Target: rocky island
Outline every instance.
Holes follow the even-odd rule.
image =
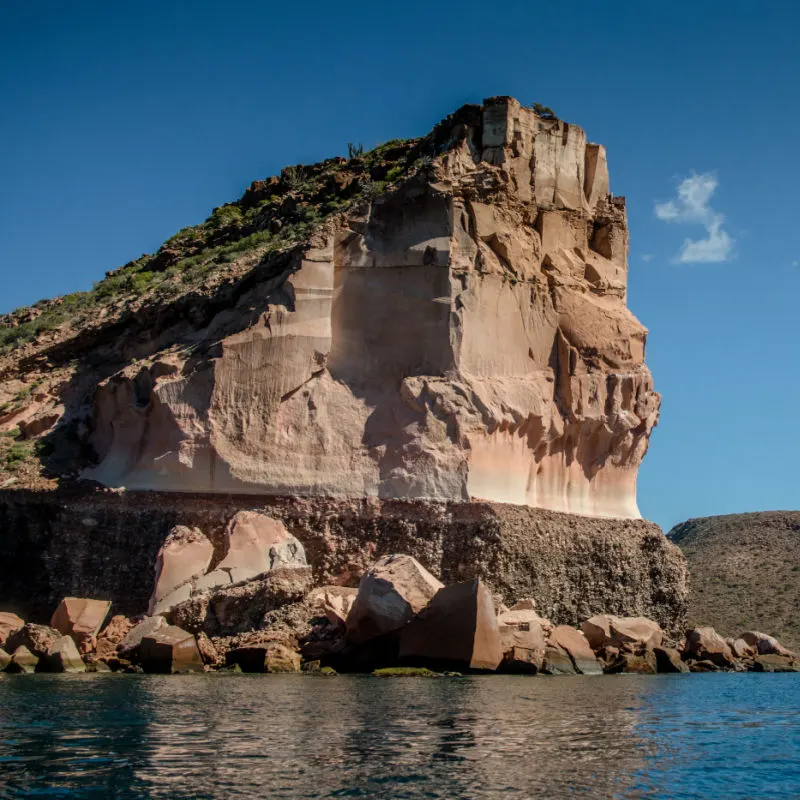
[[[578,127],[504,96],[461,108],[420,139],[393,142],[257,181],[235,202],[218,207],[203,224],[180,231],[157,251],[110,273],[92,289],[0,317],[0,609],[6,610],[6,660],[49,668],[75,658],[68,636],[85,662],[162,671],[181,668],[299,669],[301,662],[350,669],[422,663],[464,669],[572,672],[750,668],[769,655],[794,668],[793,656],[770,637],[752,630],[728,642],[702,626],[684,636],[688,593],[686,559],[657,526],[640,518],[635,480],[661,405],[645,360],[646,330],[626,306],[628,234],[624,199],[611,195],[606,153]],[[91,616],[77,636],[72,622]]]

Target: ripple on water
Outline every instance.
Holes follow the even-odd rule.
[[[302,676],[11,676],[0,678],[0,798],[302,798],[444,798],[621,797],[686,798],[783,798],[800,796],[800,675],[609,676],[593,678],[480,677],[457,679],[377,679],[353,676],[324,679]]]

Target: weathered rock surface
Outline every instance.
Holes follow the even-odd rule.
[[[35,672],[40,658],[34,654],[24,645],[20,645],[13,651],[9,665],[5,668],[8,673],[24,674],[29,674]]]
[[[609,646],[619,648],[626,644],[637,645],[651,649],[661,645],[663,638],[663,632],[657,623],[644,617],[622,617],[606,614],[594,616],[582,624],[582,630],[592,650],[596,651]]]
[[[659,413],[659,399],[644,361],[646,330],[626,307],[628,237],[624,199],[610,196],[605,152],[574,125],[543,117],[507,97],[460,109],[431,133],[433,162],[390,192],[331,220],[239,298],[236,308],[223,308],[191,333],[192,357],[153,351],[146,365],[128,365],[103,383],[95,395],[89,439],[99,462],[83,474],[108,486],[221,493],[271,493],[303,496],[409,498],[460,501],[477,498],[598,516],[639,517],[635,494],[636,473]]]
[[[561,651],[567,655],[573,664],[576,673],[589,675],[602,674],[603,670],[587,640],[583,633],[567,625],[558,625],[550,632],[547,644],[549,650]],[[557,659],[552,651],[547,659],[551,665],[556,663],[561,671],[567,672],[567,668],[562,669],[563,659]]]
[[[78,647],[71,636],[65,635],[55,642],[48,651],[47,655],[40,660],[40,666],[48,672],[71,673],[81,673],[86,671],[85,665],[78,651]]]
[[[111,607],[111,601],[72,597],[65,597],[61,602],[51,618],[51,626],[64,635],[72,637],[79,649],[83,652],[87,652],[94,647],[94,643]]]
[[[98,659],[102,659],[110,657],[116,654],[118,648],[130,632],[135,626],[132,620],[122,615],[115,615],[97,637],[95,654]]]
[[[426,606],[444,585],[431,574],[413,557],[401,554],[392,554],[377,561],[361,578],[357,594],[346,620],[348,641],[359,644],[399,629],[407,623]]]
[[[120,656],[126,658],[139,649],[143,639],[154,635],[160,630],[167,627],[167,623],[163,616],[157,615],[151,617],[147,617],[143,619],[131,628],[120,642],[117,649]]]
[[[201,591],[251,580],[274,569],[307,566],[305,552],[301,543],[287,531],[282,522],[264,514],[251,511],[240,511],[231,519],[226,528],[226,555],[214,570],[196,581],[195,590]]]
[[[739,638],[755,650],[760,655],[764,655],[771,654],[783,656],[792,656],[793,653],[782,645],[776,638],[764,633],[756,631],[748,631],[741,634]]]
[[[311,591],[308,596],[308,600],[311,605],[327,618],[331,625],[344,627],[348,616],[356,599],[358,592],[356,588],[336,586],[321,586]]]
[[[0,559],[0,607],[13,608],[27,619],[48,619],[63,596],[76,593],[112,599],[115,611],[133,617],[147,608],[156,556],[167,534],[177,524],[202,528],[220,555],[224,553],[226,523],[241,509],[256,510],[280,520],[301,539],[317,585],[342,584],[353,586],[371,564],[385,554],[401,552],[411,555],[447,584],[479,577],[510,604],[517,598],[532,598],[540,615],[556,623],[576,625],[599,613],[653,618],[670,635],[682,634],[688,589],[686,563],[678,548],[671,544],[656,525],[640,520],[597,519],[507,504],[385,501],[341,501],[294,498],[232,498],[144,492],[88,492],[84,490],[41,493],[0,491],[0,527],[4,532],[5,559]]]
[[[548,635],[553,626],[548,621],[541,619],[534,610],[526,607],[531,601],[518,603],[510,610],[499,614],[498,620],[504,671],[537,673],[542,667]]]
[[[5,649],[0,648],[0,672],[5,671],[11,662],[11,655],[4,650]]]
[[[687,666],[681,658],[680,653],[677,649],[655,646],[653,651],[656,661],[657,671],[660,673],[683,673],[689,671]]]
[[[14,613],[8,612],[0,612],[0,647],[5,645],[10,635],[21,629],[25,623],[23,619]]]
[[[214,553],[214,546],[204,535],[200,529],[177,525],[170,532],[156,557],[155,578],[155,585],[148,609],[148,615],[166,613],[179,603],[189,599],[197,579],[205,575]]]
[[[139,653],[139,660],[145,672],[156,673],[168,673],[190,671],[202,671],[203,663],[194,635],[175,626],[165,626],[142,638]]]
[[[499,627],[490,592],[481,580],[473,580],[440,588],[429,603],[410,623],[401,630],[399,654],[401,661],[451,666],[458,669],[496,670],[503,657]]]
[[[18,648],[23,647],[38,658],[45,657],[51,648],[61,637],[62,633],[49,626],[27,623],[20,629],[7,638],[6,645],[7,652],[15,652]]]
[[[709,661],[719,667],[733,667],[734,661],[733,653],[723,638],[710,625],[693,629],[686,633],[686,644],[684,650],[684,656],[699,661]]]

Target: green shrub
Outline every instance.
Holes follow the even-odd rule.
[[[364,146],[360,143],[357,145],[349,141],[348,146],[348,159],[358,158],[362,157],[364,153]]]
[[[545,106],[537,102],[533,102],[531,107],[534,111],[542,117],[546,119],[555,119],[556,117],[555,112],[549,107]]]
[[[213,229],[218,229],[239,223],[242,219],[242,212],[238,205],[228,204],[214,209],[206,224]]]
[[[389,170],[385,176],[385,180],[389,183],[393,183],[403,173],[404,169],[401,165],[397,165]]]

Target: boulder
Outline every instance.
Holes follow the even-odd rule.
[[[122,615],[115,615],[101,632],[97,638],[95,649],[95,654],[98,659],[104,659],[112,657],[116,654],[118,646],[121,644],[127,635],[135,626],[132,620]]]
[[[747,643],[744,639],[738,638],[731,641],[726,640],[735,658],[742,659],[753,658],[757,653],[756,648]]]
[[[760,655],[774,655],[789,656],[793,655],[793,652],[782,646],[777,639],[767,634],[756,631],[748,631],[741,634],[739,638],[752,648]]]
[[[431,601],[444,586],[415,559],[409,555],[395,554],[382,557],[362,576],[356,597],[346,620],[348,640],[355,644],[360,644],[399,629],[407,623]]]
[[[0,612],[0,647],[4,647],[10,635],[21,629],[25,624],[24,620],[15,614],[8,612]]]
[[[582,630],[592,650],[597,651],[609,646],[618,648],[627,644],[638,645],[651,649],[662,644],[664,634],[658,623],[643,617],[625,617],[603,614],[594,616],[582,624]]]
[[[308,567],[303,545],[285,527],[283,523],[264,514],[252,511],[239,511],[229,522],[226,528],[226,555],[213,571],[198,579],[195,587],[198,592],[251,580],[274,569],[283,568]]]
[[[62,633],[48,626],[27,623],[20,629],[11,635],[6,642],[6,649],[10,652],[16,651],[19,647],[23,646],[35,656],[39,658],[45,657],[55,642],[61,638]]]
[[[656,660],[657,673],[686,673],[690,671],[681,658],[679,651],[673,648],[668,648],[660,646],[652,649]]]
[[[286,641],[282,641],[267,634],[262,640],[255,638],[238,647],[230,649],[226,656],[227,665],[238,665],[243,672],[270,673],[286,673],[299,672],[301,668],[301,657],[293,647]]]
[[[4,671],[7,668],[11,661],[11,655],[1,648],[0,649],[0,672]]]
[[[14,651],[11,657],[11,661],[6,668],[6,672],[20,674],[29,674],[35,672],[40,659],[34,654],[24,645],[20,645]]]
[[[481,580],[476,579],[441,588],[423,610],[401,631],[399,653],[400,660],[408,662],[427,662],[457,669],[496,670],[503,657],[499,628],[490,591]]]
[[[607,664],[605,672],[610,673],[646,674],[653,675],[657,673],[657,662],[653,650],[645,650],[642,656],[625,651],[619,653],[615,659]]]
[[[550,623],[541,618],[531,609],[515,609],[500,614],[498,621],[503,656],[502,669],[509,672],[528,672],[535,673],[542,668],[545,652],[547,635],[543,623]]]
[[[572,660],[566,651],[561,648],[548,645],[546,646],[541,670],[544,674],[551,675],[574,675],[579,674]]]
[[[86,667],[79,653],[76,645],[72,637],[65,635],[54,643],[45,657],[40,660],[40,666],[44,671],[64,673],[81,673],[86,671]]]
[[[89,652],[111,607],[111,601],[82,598],[66,597],[61,602],[51,618],[51,626],[62,634],[72,637],[81,652]]]
[[[139,653],[139,660],[144,671],[150,673],[169,673],[189,671],[203,671],[203,662],[194,635],[176,626],[169,625],[158,629],[154,632],[142,638]]]
[[[231,635],[263,627],[265,616],[270,611],[302,600],[310,589],[313,582],[311,567],[278,567],[257,580],[253,580],[234,586],[221,587],[197,594],[188,601],[175,607],[170,614],[171,622],[193,632],[203,631],[210,636]]]
[[[163,616],[157,615],[152,617],[146,617],[131,628],[118,645],[117,650],[120,657],[126,659],[132,656],[140,647],[143,639],[153,635],[160,630],[167,627],[167,623]]]
[[[213,557],[214,549],[213,545],[200,529],[179,525],[172,528],[159,551],[156,560],[154,589],[149,603],[148,614],[152,615],[165,613],[179,603],[189,599],[194,588],[194,583],[206,573]]]
[[[309,603],[323,615],[326,616],[331,625],[344,628],[348,616],[358,594],[358,590],[354,588],[337,586],[323,586],[312,590],[308,596]]]
[[[603,670],[587,640],[583,633],[568,625],[560,625],[553,628],[549,636],[548,645],[552,648],[561,649],[570,657],[577,672],[581,674],[591,675],[602,674]]]
[[[711,627],[701,627],[687,631],[686,642],[683,655],[685,659],[692,659],[697,662],[708,661],[719,667],[731,667],[734,663],[733,653],[723,638]]]
[[[757,672],[800,672],[800,663],[796,662],[791,656],[773,653],[756,656],[752,669]]]
[[[720,671],[720,667],[717,664],[710,660],[702,660],[698,661],[688,661],[689,672],[696,673],[716,672]]]
[[[198,651],[204,664],[214,667],[221,665],[223,660],[210,638],[205,633],[201,632],[196,635]]]

